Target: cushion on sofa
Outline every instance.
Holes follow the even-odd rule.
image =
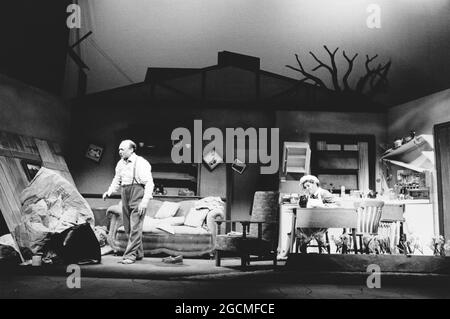
[[[173,226],[169,224],[161,223],[157,226],[157,230],[158,229],[162,230],[171,234],[175,234],[174,226]]]
[[[150,232],[155,230],[158,226],[163,224],[172,226],[179,225],[183,225],[184,223],[185,217],[183,216],[178,216],[161,219],[152,218],[147,216],[144,217],[143,227],[143,231],[146,232]]]
[[[148,204],[147,207],[146,216],[150,217],[155,218],[156,214],[160,208],[163,204],[163,201],[156,199],[151,199]],[[178,210],[175,216],[186,216],[188,213],[191,207],[194,207],[197,200],[183,200],[185,201],[176,202],[180,205]]]
[[[207,215],[209,211],[210,210],[206,208],[200,209],[191,208],[185,219],[184,225],[192,227],[201,227],[205,221]]]
[[[161,219],[167,218],[175,216],[179,208],[179,203],[173,202],[164,201],[154,217],[154,218]]]
[[[187,216],[189,212],[192,207],[195,207],[195,203],[199,200],[185,200],[179,202],[180,206],[178,211],[176,215],[174,216]]]

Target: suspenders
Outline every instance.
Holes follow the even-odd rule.
[[[133,169],[133,175],[132,184],[130,185],[134,185],[136,181],[136,185],[137,184],[139,184],[136,179],[135,174],[136,176],[136,166],[138,158],[136,155],[136,158]]]
[[[136,176],[136,165],[139,157],[137,156],[133,166],[133,174],[132,183],[130,184],[124,185],[122,186],[135,185],[140,185],[144,187],[146,185],[139,183],[138,182]]]

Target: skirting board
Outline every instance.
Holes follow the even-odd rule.
[[[430,256],[426,256],[386,255],[357,255],[349,254],[345,255],[311,254],[290,254],[287,261],[286,266],[290,271],[309,272],[366,272],[369,265],[375,265],[379,266],[381,272],[415,273],[432,274],[450,274],[450,257]]]

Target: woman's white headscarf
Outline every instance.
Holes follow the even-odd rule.
[[[316,176],[310,175],[305,175],[300,179],[299,184],[303,189],[303,184],[306,182],[310,182],[315,183],[318,187],[320,183],[318,178]]]

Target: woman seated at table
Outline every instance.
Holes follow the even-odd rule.
[[[333,195],[328,191],[320,187],[320,183],[318,178],[312,175],[305,175],[300,180],[299,185],[302,193],[305,194],[307,199],[306,208],[325,207],[337,207]],[[327,246],[324,236],[327,229],[325,228],[298,228],[296,235],[301,253],[306,253],[306,247],[312,239],[315,239],[320,246],[325,247]]]

